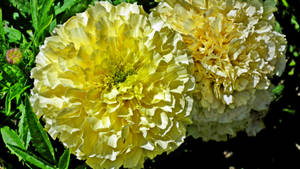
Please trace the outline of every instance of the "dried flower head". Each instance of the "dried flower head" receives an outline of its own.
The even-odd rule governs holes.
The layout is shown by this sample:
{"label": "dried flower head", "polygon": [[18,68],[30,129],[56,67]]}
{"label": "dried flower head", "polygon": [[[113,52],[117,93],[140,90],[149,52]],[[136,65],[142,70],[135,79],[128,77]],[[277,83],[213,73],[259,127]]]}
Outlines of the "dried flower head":
{"label": "dried flower head", "polygon": [[8,63],[12,64],[16,64],[20,63],[20,62],[22,58],[22,53],[20,49],[18,48],[14,48],[7,50],[6,54],[6,58],[8,62]]}
{"label": "dried flower head", "polygon": [[193,58],[195,63],[194,70],[194,75],[196,79],[196,91],[194,94],[195,102],[195,108],[192,114],[193,118],[194,124],[190,126],[189,132],[196,137],[201,137],[205,140],[226,140],[228,135],[235,136],[236,132],[246,128],[247,132],[251,135],[255,135],[263,126],[261,119],[265,114],[272,99],[270,91],[270,83],[269,78],[275,74],[280,75],[283,71],[285,67],[285,55],[286,43],[285,36],[279,33],[274,30],[274,17],[273,13],[276,9],[275,4],[272,0],[267,0],[263,2],[259,0],[244,1],[240,0],[180,0],[176,1],[168,0],[163,0],[154,11],[154,16],[158,15],[171,27],[183,35],[185,43],[193,53]]}
{"label": "dried flower head", "polygon": [[127,168],[142,168],[145,158],[153,158],[160,153],[172,151],[182,143],[186,132],[185,125],[191,122],[189,116],[192,109],[193,100],[189,93],[194,87],[194,82],[190,68],[193,64],[192,57],[187,53],[181,35],[166,27],[158,27],[150,23],[149,18],[140,5],[123,3],[117,6],[113,6],[107,2],[95,2],[95,6],[71,18],[61,26],[55,30],[56,34],[46,39],[45,43],[36,58],[36,66],[32,71],[32,78],[34,78],[34,87],[32,91],[31,102],[34,110],[38,116],[42,116],[46,123],[45,127],[49,134],[54,138],[58,137],[63,144],[80,159],[86,159],[87,164],[94,168],[118,168],[122,165]]}

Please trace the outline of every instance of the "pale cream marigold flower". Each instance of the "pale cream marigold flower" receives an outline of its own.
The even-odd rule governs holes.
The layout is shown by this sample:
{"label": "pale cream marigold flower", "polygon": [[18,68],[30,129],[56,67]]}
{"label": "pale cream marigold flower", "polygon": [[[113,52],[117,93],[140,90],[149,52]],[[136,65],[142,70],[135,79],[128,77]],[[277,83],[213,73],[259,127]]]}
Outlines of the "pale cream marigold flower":
{"label": "pale cream marigold flower", "polygon": [[[193,58],[195,63],[194,70],[194,75],[196,79],[196,90],[194,94],[195,102],[192,116],[194,124],[189,127],[188,131],[195,137],[201,137],[205,140],[226,140],[228,135],[235,136],[238,131],[246,129],[249,135],[254,135],[263,128],[263,124],[262,119],[267,111],[272,98],[270,87],[270,78],[275,74],[280,76],[285,67],[285,55],[286,43],[285,36],[279,33],[274,30],[274,17],[273,12],[276,11],[275,3],[271,0],[262,1],[258,0],[245,1],[241,0],[163,0],[154,11],[153,16],[161,16],[164,21],[171,27],[182,34],[186,45],[193,53]],[[156,23],[162,22],[157,19]]]}
{"label": "pale cream marigold flower", "polygon": [[39,117],[43,117],[46,123],[45,128],[52,137],[57,138],[80,159],[86,159],[87,164],[94,168],[118,168],[122,165],[126,168],[142,168],[145,158],[152,158],[164,152],[171,152],[184,141],[186,130],[185,125],[191,122],[189,115],[192,109],[193,100],[190,92],[195,86],[190,67],[194,64],[192,58],[185,48],[181,35],[166,27],[158,27],[151,25],[148,15],[143,11],[142,7],[135,4],[122,3],[116,7],[107,2],[95,2],[95,6],[91,7],[86,11],[75,16],[55,30],[55,35],[46,39],[45,43],[36,58],[36,66],[32,71],[32,78],[34,78],[34,87],[32,91],[31,102],[34,110]]}

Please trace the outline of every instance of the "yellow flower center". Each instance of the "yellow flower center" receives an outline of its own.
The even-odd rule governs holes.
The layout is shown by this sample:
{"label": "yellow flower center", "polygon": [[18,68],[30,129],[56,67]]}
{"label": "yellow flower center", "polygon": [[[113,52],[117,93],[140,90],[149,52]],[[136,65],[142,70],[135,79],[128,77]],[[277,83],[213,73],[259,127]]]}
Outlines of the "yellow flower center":
{"label": "yellow flower center", "polygon": [[233,59],[233,54],[229,52],[232,40],[239,37],[240,33],[237,31],[236,24],[232,23],[234,22],[223,17],[223,15],[211,16],[203,15],[196,18],[199,20],[199,26],[192,31],[192,36],[184,36],[184,41],[189,48],[189,49],[193,51],[193,57],[195,64],[195,70],[194,74],[196,77],[197,84],[202,82],[203,78],[208,79],[212,82],[212,86],[216,89],[214,94],[217,94],[217,98],[221,93],[231,93],[232,85],[231,83],[232,79],[232,72],[230,72],[239,60]]}
{"label": "yellow flower center", "polygon": [[114,74],[113,77],[113,81],[114,85],[119,84],[117,83],[121,83],[125,81],[126,81],[127,77],[134,74],[135,73],[133,69],[125,70],[123,69],[125,68],[117,68],[117,69]]}

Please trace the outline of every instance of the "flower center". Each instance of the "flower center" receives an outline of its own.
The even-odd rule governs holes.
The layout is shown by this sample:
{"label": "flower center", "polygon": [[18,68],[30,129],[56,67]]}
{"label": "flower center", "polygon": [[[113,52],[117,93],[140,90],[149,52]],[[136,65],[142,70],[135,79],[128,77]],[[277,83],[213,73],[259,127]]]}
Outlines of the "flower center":
{"label": "flower center", "polygon": [[231,93],[232,85],[231,79],[233,71],[232,71],[236,61],[232,59],[234,58],[230,52],[231,44],[230,44],[232,40],[240,36],[235,24],[231,21],[222,16],[211,16],[210,18],[206,17],[201,18],[203,25],[202,25],[193,30],[192,36],[185,36],[184,39],[185,44],[193,51],[193,57],[195,64],[196,68],[194,74],[196,78],[197,83],[202,83],[204,76],[211,81],[212,87],[217,96],[217,97],[221,97],[218,93]]}
{"label": "flower center", "polygon": [[132,69],[124,70],[124,68],[117,68],[117,69],[114,74],[113,77],[113,84],[115,85],[119,83],[121,83],[125,81],[126,81],[127,77],[134,74],[134,70]]}

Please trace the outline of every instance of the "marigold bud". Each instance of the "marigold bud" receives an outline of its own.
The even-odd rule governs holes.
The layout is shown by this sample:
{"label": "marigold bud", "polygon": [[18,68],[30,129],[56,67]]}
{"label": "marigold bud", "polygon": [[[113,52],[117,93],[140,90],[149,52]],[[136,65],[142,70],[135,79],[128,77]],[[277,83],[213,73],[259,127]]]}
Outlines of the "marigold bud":
{"label": "marigold bud", "polygon": [[22,53],[20,49],[18,48],[13,48],[8,50],[7,50],[6,54],[6,58],[8,62],[8,63],[13,64],[17,64],[21,61],[22,57]]}

